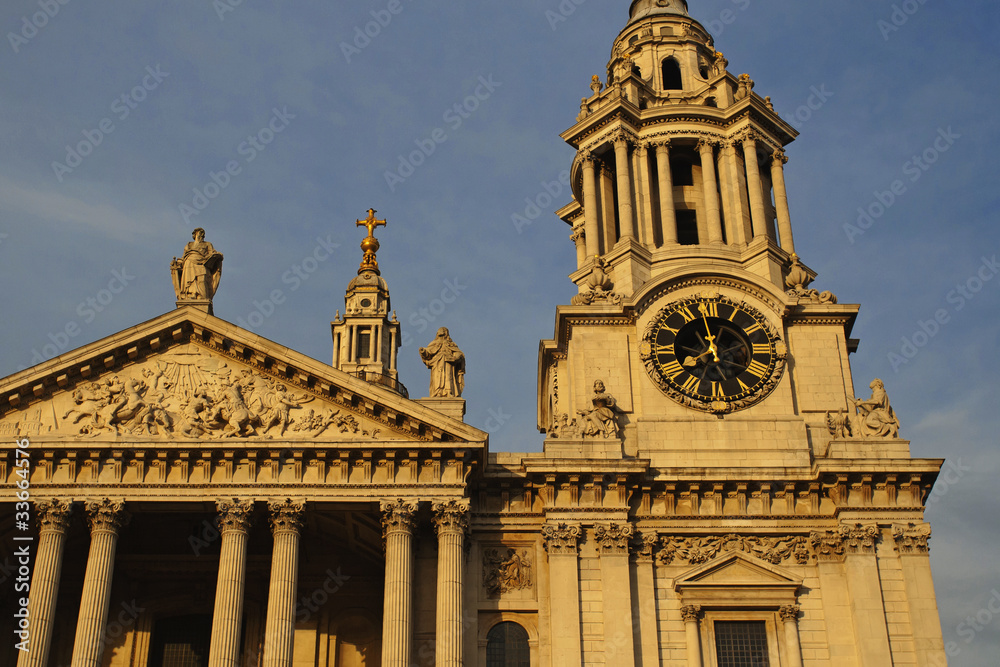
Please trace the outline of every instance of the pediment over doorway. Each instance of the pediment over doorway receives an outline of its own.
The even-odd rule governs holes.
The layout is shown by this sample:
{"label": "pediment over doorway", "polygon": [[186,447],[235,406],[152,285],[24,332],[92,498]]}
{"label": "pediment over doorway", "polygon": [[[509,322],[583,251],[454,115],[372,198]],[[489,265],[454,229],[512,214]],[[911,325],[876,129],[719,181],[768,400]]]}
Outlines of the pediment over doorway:
{"label": "pediment over doorway", "polygon": [[794,604],[803,580],[786,570],[739,552],[735,552],[720,557],[685,573],[675,579],[674,587],[685,604],[722,608],[747,607],[777,607]]}

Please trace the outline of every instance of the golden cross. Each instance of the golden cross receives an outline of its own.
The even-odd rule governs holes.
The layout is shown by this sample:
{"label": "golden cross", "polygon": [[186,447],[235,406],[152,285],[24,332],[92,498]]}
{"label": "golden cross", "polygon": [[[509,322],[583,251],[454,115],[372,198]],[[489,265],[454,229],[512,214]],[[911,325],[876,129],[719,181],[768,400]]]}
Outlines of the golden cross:
{"label": "golden cross", "polygon": [[373,237],[374,230],[379,226],[386,226],[387,222],[386,220],[377,220],[375,217],[376,210],[371,207],[368,211],[368,218],[364,220],[357,220],[357,226],[362,226],[367,228],[369,237]]}

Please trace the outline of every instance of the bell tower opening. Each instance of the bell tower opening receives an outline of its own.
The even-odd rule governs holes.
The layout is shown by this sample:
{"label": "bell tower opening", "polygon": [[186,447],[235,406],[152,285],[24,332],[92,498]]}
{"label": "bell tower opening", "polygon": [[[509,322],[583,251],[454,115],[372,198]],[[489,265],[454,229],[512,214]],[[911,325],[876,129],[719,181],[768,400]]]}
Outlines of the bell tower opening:
{"label": "bell tower opening", "polygon": [[680,65],[674,57],[668,57],[662,63],[662,77],[664,90],[683,90],[683,85],[681,69]]}

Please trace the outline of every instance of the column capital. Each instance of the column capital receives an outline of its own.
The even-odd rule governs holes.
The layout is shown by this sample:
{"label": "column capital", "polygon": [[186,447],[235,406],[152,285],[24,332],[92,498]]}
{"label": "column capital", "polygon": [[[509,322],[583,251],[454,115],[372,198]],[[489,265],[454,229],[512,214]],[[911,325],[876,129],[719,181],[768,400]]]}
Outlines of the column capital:
{"label": "column capital", "polygon": [[469,499],[462,499],[458,500],[441,500],[432,502],[433,520],[437,534],[446,532],[459,533],[463,534],[468,530],[470,505]]}
{"label": "column capital", "polygon": [[252,521],[252,515],[254,508],[254,501],[234,499],[219,499],[216,504],[219,515],[219,529],[222,534],[229,532],[248,532]]}
{"label": "column capital", "polygon": [[697,141],[696,149],[701,153],[714,152],[715,147],[719,145],[719,140],[715,138],[702,137]]}
{"label": "column capital", "polygon": [[668,152],[672,145],[672,140],[668,137],[653,137],[648,143],[648,144],[655,147],[658,151]]}
{"label": "column capital", "polygon": [[631,554],[634,561],[645,563],[652,563],[655,559],[655,552],[659,544],[660,539],[657,533],[642,532],[636,535],[630,543]]}
{"label": "column capital", "polygon": [[625,146],[632,142],[633,138],[629,133],[622,129],[618,129],[611,134],[610,139],[611,143],[617,148],[624,145]]}
{"label": "column capital", "polygon": [[646,156],[650,144],[642,140],[635,142],[635,150],[638,155],[642,156]]}
{"label": "column capital", "polygon": [[839,560],[845,554],[844,538],[838,531],[832,530],[825,531],[816,531],[811,533],[810,540],[817,557],[821,561]]}
{"label": "column capital", "polygon": [[801,609],[800,605],[784,605],[779,608],[779,615],[783,622],[797,622]]}
{"label": "column capital", "polygon": [[866,553],[874,553],[876,544],[880,534],[878,526],[874,524],[865,524],[858,523],[851,525],[843,525],[838,529],[844,541],[845,548],[849,554]]}
{"label": "column capital", "polygon": [[629,543],[635,532],[633,524],[628,523],[613,523],[606,525],[598,525],[595,529],[594,535],[599,547],[601,555],[627,555],[628,551]]}
{"label": "column capital", "polygon": [[777,148],[772,154],[772,158],[775,165],[779,164],[784,165],[788,163],[789,159],[786,154],[783,148]]}
{"label": "column capital", "polygon": [[54,499],[35,501],[34,506],[36,514],[36,519],[40,532],[52,532],[65,533],[69,528],[73,505],[72,501]]}
{"label": "column capital", "polygon": [[276,535],[280,533],[293,533],[297,535],[301,533],[306,505],[305,501],[294,501],[290,499],[274,500],[268,502],[272,533]]}
{"label": "column capital", "polygon": [[582,150],[578,153],[580,161],[584,164],[592,164],[596,163],[597,159],[593,152],[589,150]]}
{"label": "column capital", "polygon": [[586,238],[585,232],[585,228],[582,226],[573,228],[572,232],[569,238],[575,243],[579,243]]}
{"label": "column capital", "polygon": [[893,537],[898,551],[902,554],[925,554],[929,553],[929,540],[931,536],[931,527],[927,524],[918,524],[910,523],[905,525],[894,525],[892,531]]}
{"label": "column capital", "polygon": [[700,619],[702,608],[700,605],[684,605],[680,610],[682,618],[685,623],[697,623]]}
{"label": "column capital", "polygon": [[120,529],[129,523],[131,516],[125,509],[125,500],[113,500],[105,498],[97,501],[87,501],[86,506],[88,520],[92,532],[111,532],[117,534]]}
{"label": "column capital", "polygon": [[386,535],[391,532],[403,531],[408,533],[412,532],[415,525],[415,516],[418,510],[418,502],[401,499],[387,501],[383,500],[380,504],[383,530]]}
{"label": "column capital", "polygon": [[582,533],[581,525],[563,523],[553,524],[549,523],[542,527],[543,544],[546,551],[552,555],[576,555],[578,551],[578,543]]}
{"label": "column capital", "polygon": [[749,128],[744,130],[737,135],[738,140],[744,143],[744,146],[753,146],[759,141],[763,139],[762,135],[757,131],[751,128]]}

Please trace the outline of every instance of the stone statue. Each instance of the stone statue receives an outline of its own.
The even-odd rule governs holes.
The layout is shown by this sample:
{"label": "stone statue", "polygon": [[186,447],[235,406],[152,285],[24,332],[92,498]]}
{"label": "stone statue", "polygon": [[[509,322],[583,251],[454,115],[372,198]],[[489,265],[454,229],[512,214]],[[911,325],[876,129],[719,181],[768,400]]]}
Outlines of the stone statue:
{"label": "stone statue", "polygon": [[192,233],[193,241],[186,245],[183,258],[174,258],[171,267],[177,301],[211,301],[215,294],[221,279],[223,255],[215,250],[212,244],[205,240],[205,229],[197,228]]}
{"label": "stone statue", "polygon": [[872,392],[871,398],[866,400],[852,399],[853,403],[858,412],[857,426],[860,436],[867,438],[898,438],[899,423],[890,404],[883,382],[879,379],[875,379],[870,385]]}
{"label": "stone statue", "polygon": [[443,327],[438,330],[436,338],[424,348],[419,349],[420,358],[431,371],[430,388],[430,397],[434,398],[443,397],[461,397],[465,384],[464,380],[465,370],[465,356],[450,337],[448,329]]}
{"label": "stone statue", "polygon": [[613,396],[607,393],[603,381],[597,380],[594,385],[594,395],[592,399],[593,408],[589,410],[578,410],[578,414],[583,418],[583,436],[602,436],[607,439],[618,437],[618,421],[617,414],[619,410],[617,403]]}

